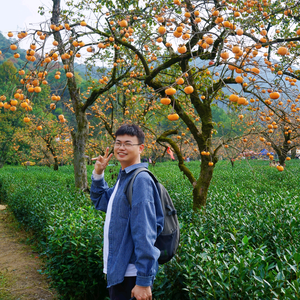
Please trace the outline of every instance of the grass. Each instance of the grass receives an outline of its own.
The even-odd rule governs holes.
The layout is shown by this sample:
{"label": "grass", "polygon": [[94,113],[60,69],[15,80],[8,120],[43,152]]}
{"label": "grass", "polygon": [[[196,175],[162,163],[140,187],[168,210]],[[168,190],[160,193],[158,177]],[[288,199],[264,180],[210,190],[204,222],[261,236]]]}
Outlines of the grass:
{"label": "grass", "polygon": [[12,285],[13,279],[8,276],[7,273],[3,272],[0,272],[0,300],[15,300],[15,299],[8,291],[11,289]]}

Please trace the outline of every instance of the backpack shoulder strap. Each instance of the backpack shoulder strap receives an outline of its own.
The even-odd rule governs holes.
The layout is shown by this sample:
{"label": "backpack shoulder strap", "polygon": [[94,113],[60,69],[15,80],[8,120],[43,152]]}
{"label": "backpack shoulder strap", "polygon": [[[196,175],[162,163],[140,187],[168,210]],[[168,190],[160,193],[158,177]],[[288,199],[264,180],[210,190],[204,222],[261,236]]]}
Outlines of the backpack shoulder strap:
{"label": "backpack shoulder strap", "polygon": [[136,177],[140,172],[146,171],[153,179],[157,186],[158,181],[152,172],[146,168],[142,167],[137,169],[136,169],[132,177],[126,185],[124,189],[124,193],[126,194],[128,201],[130,205],[131,208],[132,204],[132,194],[133,184]]}

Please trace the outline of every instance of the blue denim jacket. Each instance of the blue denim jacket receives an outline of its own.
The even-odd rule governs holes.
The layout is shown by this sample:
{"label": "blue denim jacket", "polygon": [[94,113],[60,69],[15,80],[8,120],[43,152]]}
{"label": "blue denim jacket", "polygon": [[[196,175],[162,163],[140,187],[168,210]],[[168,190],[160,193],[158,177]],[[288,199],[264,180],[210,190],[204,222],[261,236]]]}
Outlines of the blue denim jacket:
{"label": "blue denim jacket", "polygon": [[[131,208],[123,190],[136,169],[140,167],[148,167],[148,163],[139,163],[120,170],[118,177],[119,185],[113,204],[109,229],[109,245],[107,275],[107,283],[108,287],[115,285],[123,281],[126,270],[129,263],[135,264],[137,271],[137,275],[136,284],[142,286],[151,286],[158,270],[158,259],[160,252],[154,245],[157,237],[162,231],[164,222],[164,218],[159,195],[155,182],[147,172],[141,172],[135,179],[133,186],[132,203]],[[91,197],[96,209],[106,212],[108,203],[114,187],[110,188],[104,179],[98,180],[94,180],[92,175]]]}

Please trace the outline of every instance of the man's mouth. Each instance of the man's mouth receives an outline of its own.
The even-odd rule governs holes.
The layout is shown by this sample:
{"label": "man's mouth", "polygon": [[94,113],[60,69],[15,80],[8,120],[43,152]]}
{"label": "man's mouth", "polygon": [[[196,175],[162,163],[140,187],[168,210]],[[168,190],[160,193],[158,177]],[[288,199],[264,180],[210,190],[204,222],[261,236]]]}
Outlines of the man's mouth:
{"label": "man's mouth", "polygon": [[118,155],[126,155],[126,153],[120,152],[118,152]]}

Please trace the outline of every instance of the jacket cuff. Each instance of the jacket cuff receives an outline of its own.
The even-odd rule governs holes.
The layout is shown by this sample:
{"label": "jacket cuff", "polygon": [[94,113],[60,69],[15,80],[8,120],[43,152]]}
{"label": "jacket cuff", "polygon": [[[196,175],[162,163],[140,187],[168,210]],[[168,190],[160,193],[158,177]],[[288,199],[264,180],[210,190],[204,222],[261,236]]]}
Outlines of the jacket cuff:
{"label": "jacket cuff", "polygon": [[139,276],[139,274],[136,278],[136,285],[142,286],[145,287],[152,286],[154,281],[154,276],[150,276],[144,277],[146,276]]}
{"label": "jacket cuff", "polygon": [[103,173],[99,175],[95,173],[95,170],[93,170],[92,175],[92,180],[97,180],[95,181],[103,179],[104,177],[104,171]]}

